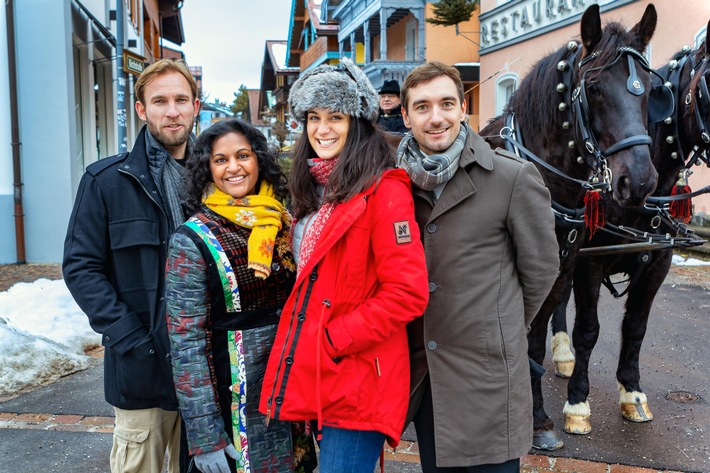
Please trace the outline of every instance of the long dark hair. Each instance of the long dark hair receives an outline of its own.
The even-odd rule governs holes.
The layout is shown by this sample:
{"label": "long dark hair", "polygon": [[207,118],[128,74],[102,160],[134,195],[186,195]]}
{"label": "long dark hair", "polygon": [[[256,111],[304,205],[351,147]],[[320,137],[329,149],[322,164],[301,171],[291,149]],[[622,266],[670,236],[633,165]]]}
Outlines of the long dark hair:
{"label": "long dark hair", "polygon": [[[322,201],[335,204],[345,202],[374,184],[384,171],[395,166],[394,157],[382,131],[366,119],[351,116],[350,124],[345,145],[331,174]],[[307,159],[318,157],[310,144],[304,123],[304,131],[296,143],[291,153],[292,163],[289,184],[292,201],[292,209],[295,217],[300,218],[318,209],[319,203],[318,186],[310,173]]]}
{"label": "long dark hair", "polygon": [[203,194],[209,184],[213,182],[210,164],[213,144],[219,138],[230,133],[236,133],[244,136],[251,146],[257,157],[259,176],[257,184],[257,190],[263,179],[273,185],[275,194],[279,198],[284,199],[287,194],[285,177],[282,172],[275,152],[270,149],[266,139],[260,131],[248,123],[238,119],[229,119],[215,123],[200,134],[186,163],[186,169],[185,178],[187,195],[185,201],[186,209],[190,215],[196,212],[200,208]]}

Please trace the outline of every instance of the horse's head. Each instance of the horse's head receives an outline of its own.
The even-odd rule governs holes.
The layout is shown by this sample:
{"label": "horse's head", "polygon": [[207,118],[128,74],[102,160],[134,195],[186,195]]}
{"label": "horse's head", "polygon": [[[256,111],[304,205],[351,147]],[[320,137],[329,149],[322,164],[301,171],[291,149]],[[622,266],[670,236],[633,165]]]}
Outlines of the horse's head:
{"label": "horse's head", "polygon": [[[656,191],[657,195],[668,195],[679,176],[687,176],[689,168],[703,161],[710,166],[707,152],[710,148],[710,93],[707,89],[710,78],[710,34],[695,51],[689,46],[685,46],[671,58],[667,64],[657,71],[673,91],[675,96],[674,106],[670,113],[659,122],[650,124],[649,133],[653,139],[652,154],[653,160],[659,173],[659,183]],[[710,21],[708,27],[710,31]]]}
{"label": "horse's head", "polygon": [[662,85],[660,89],[654,90],[651,70],[643,54],[655,30],[657,19],[656,10],[652,4],[648,5],[640,22],[627,32],[619,23],[611,23],[602,28],[598,5],[593,4],[584,12],[581,22],[582,49],[575,58],[578,63],[570,67],[576,68],[576,88],[572,93],[571,99],[576,129],[575,139],[577,148],[583,150],[578,161],[587,163],[593,170],[592,182],[601,180],[607,183],[615,201],[624,206],[640,206],[656,187],[658,176],[651,159],[650,148],[651,140],[647,133],[649,97],[656,93],[668,102],[672,101],[671,91]]}
{"label": "horse's head", "polygon": [[[684,117],[688,135],[692,145],[702,151],[710,152],[710,84],[710,29],[710,20],[707,26],[708,35],[706,34],[705,40],[694,53],[694,64],[691,76],[691,80],[683,97],[686,112]],[[705,162],[710,166],[710,160],[704,155]]]}

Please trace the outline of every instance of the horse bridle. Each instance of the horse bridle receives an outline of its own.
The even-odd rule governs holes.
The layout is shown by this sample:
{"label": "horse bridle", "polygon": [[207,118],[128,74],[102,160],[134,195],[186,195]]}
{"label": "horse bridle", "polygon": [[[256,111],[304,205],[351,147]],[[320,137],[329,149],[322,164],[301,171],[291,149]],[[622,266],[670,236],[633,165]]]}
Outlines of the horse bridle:
{"label": "horse bridle", "polygon": [[[701,107],[705,112],[710,111],[710,95],[706,78],[710,71],[708,55],[695,64],[690,46],[684,46],[681,51],[684,55],[677,59],[672,59],[668,64],[668,74],[666,78],[661,77],[667,87],[680,93],[680,87],[682,71],[688,61],[690,65],[690,80],[700,71],[702,75],[698,81],[698,87],[694,90],[689,90],[684,99],[684,103],[687,113],[692,108],[698,133],[704,145],[696,145],[687,160],[680,145],[680,137],[678,129],[679,119],[679,107],[674,106],[673,113],[663,121],[663,125],[669,132],[665,138],[666,143],[677,145],[670,155],[672,159],[682,159],[683,167],[681,172],[683,179],[687,181],[693,165],[700,165],[701,161],[710,167],[710,158],[707,153],[710,149],[710,135],[707,122],[703,117]],[[697,196],[710,191],[710,185],[691,193],[673,196],[650,196],[647,200],[645,206],[648,210],[655,210],[671,201]],[[694,97],[696,102],[694,108],[692,106]]]}
{"label": "horse bridle", "polygon": [[[667,71],[667,77],[661,76],[667,87],[680,93],[681,76],[687,61],[690,65],[690,77],[691,81],[698,71],[703,71],[702,76],[699,80],[698,87],[695,91],[691,90],[685,95],[684,104],[687,112],[689,112],[695,96],[694,116],[698,134],[705,146],[696,147],[686,166],[688,168],[701,160],[710,166],[710,161],[706,154],[710,147],[710,133],[707,121],[702,117],[701,106],[705,111],[710,110],[710,99],[707,86],[706,75],[710,73],[710,68],[704,69],[708,62],[708,57],[697,63],[693,60],[691,47],[686,45],[682,49],[683,56],[669,61]],[[680,146],[678,126],[679,120],[679,108],[674,100],[673,114],[663,120],[664,128],[668,133],[665,139],[668,144],[676,144],[675,149],[669,156],[673,159],[681,158],[685,163],[685,156]]]}
{"label": "horse bridle", "polygon": [[[609,169],[606,164],[606,158],[621,151],[640,145],[650,146],[653,141],[648,134],[628,136],[610,146],[606,150],[602,150],[591,126],[591,114],[586,92],[587,75],[591,72],[610,68],[623,58],[627,59],[629,71],[629,76],[627,80],[627,90],[632,94],[638,96],[645,94],[645,87],[637,75],[636,63],[651,74],[661,77],[649,65],[645,57],[638,51],[630,47],[618,47],[618,53],[612,62],[598,66],[589,68],[583,72],[578,85],[571,93],[567,93],[568,99],[565,103],[571,103],[572,114],[575,119],[577,138],[574,145],[580,153],[578,162],[586,161],[593,170],[592,182],[598,182],[600,174],[605,182],[610,183],[612,177]],[[649,96],[664,103],[659,112],[662,116],[649,117],[649,121],[659,121],[672,113],[673,108],[673,98],[671,90],[664,85],[656,86],[650,91]],[[566,61],[562,61],[558,64],[558,68],[562,73],[562,80],[561,84],[565,84],[565,93],[569,91],[567,84],[571,83],[571,68]],[[575,54],[571,61],[575,61],[581,50],[576,42],[570,42],[568,46],[568,55]],[[578,70],[598,57],[599,53],[595,52],[580,60],[577,66]],[[575,145],[578,141],[583,143],[583,149]],[[653,107],[654,111],[660,107]]]}

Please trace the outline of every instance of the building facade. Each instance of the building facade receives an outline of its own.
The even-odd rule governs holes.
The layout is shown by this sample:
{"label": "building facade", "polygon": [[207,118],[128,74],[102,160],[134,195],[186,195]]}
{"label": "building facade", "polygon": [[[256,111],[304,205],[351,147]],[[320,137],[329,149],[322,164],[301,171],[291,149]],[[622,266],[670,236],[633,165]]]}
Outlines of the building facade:
{"label": "building facade", "polygon": [[478,94],[479,72],[478,43],[476,39],[478,32],[478,11],[474,12],[470,20],[451,26],[433,25],[425,20],[434,16],[433,9],[438,0],[293,0],[293,16],[289,33],[288,66],[299,66],[301,72],[325,63],[337,63],[340,57],[349,57],[363,69],[377,91],[386,80],[396,80],[400,83],[413,68],[428,60],[436,60],[458,67],[464,81],[470,124],[478,128]]}
{"label": "building facade", "polygon": [[[131,146],[141,126],[134,109],[133,85],[136,76],[130,73],[118,74],[116,70],[118,16],[122,10],[124,48],[138,69],[163,56],[162,37],[178,44],[184,42],[179,7],[182,0],[8,0],[14,12],[10,19],[4,7],[0,13],[0,68],[3,72],[0,82],[0,142],[3,147],[0,160],[0,263],[29,262],[60,262],[62,256],[64,235],[78,184],[86,166],[99,159],[118,152],[119,123],[125,124],[126,142]],[[8,79],[11,62],[7,37],[8,24],[14,31],[14,66],[16,85],[13,91]],[[118,114],[118,82],[125,84],[125,113]],[[17,102],[17,121],[12,123],[11,104]],[[13,144],[11,129],[19,130],[18,141]]]}

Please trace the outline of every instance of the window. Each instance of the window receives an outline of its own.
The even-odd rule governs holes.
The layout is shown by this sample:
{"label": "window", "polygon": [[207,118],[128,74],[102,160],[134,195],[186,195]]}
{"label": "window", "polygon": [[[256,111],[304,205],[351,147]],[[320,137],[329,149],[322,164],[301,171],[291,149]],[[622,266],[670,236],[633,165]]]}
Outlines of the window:
{"label": "window", "polygon": [[496,115],[500,115],[503,111],[506,105],[517,88],[517,75],[513,74],[506,74],[497,81],[496,94]]}
{"label": "window", "polygon": [[407,22],[405,29],[405,61],[415,61],[416,48],[417,22],[414,20]]}
{"label": "window", "polygon": [[705,27],[696,34],[694,44],[694,48],[698,48],[705,40],[707,32]]}

